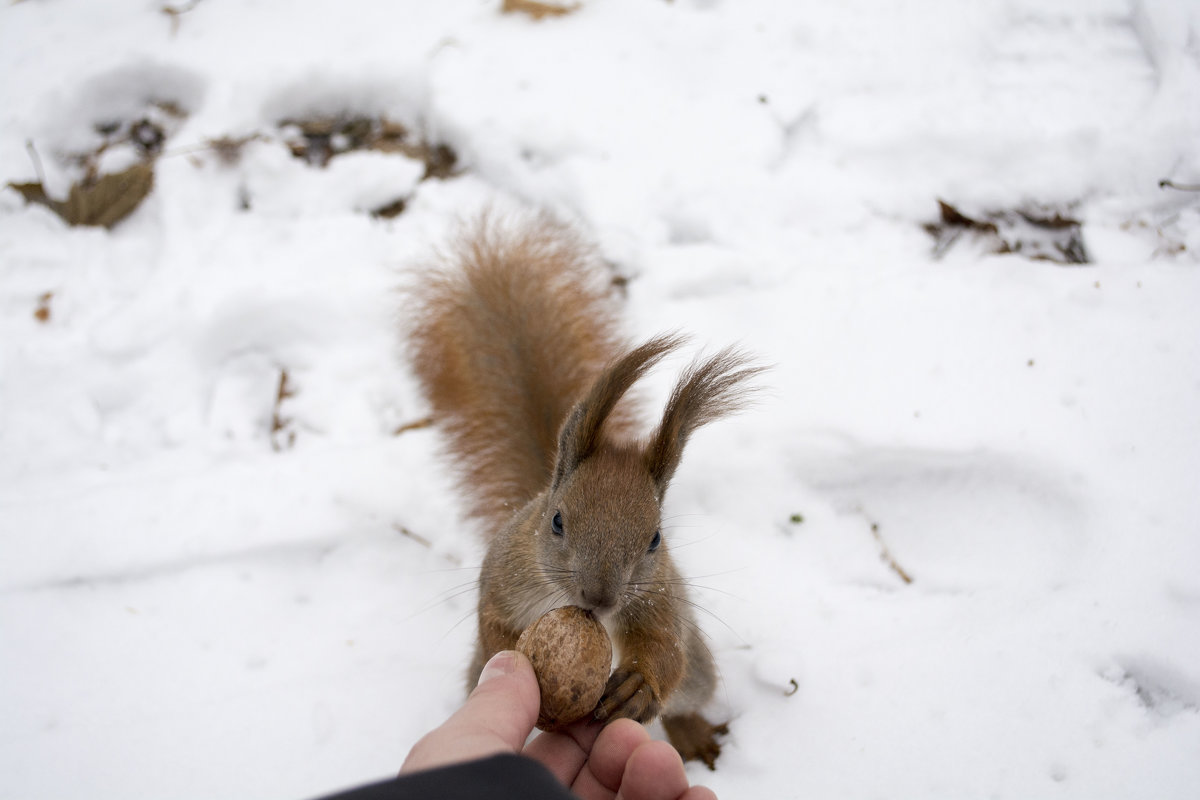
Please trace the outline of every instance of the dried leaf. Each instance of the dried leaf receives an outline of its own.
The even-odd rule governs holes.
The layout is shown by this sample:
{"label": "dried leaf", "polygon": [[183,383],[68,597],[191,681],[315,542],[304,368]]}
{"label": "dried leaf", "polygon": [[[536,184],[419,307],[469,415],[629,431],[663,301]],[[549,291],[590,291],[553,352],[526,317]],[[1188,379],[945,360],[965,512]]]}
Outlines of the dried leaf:
{"label": "dried leaf", "polygon": [[449,145],[410,138],[410,131],[403,125],[385,118],[320,116],[309,119],[288,118],[280,121],[280,127],[293,130],[285,133],[285,140],[293,155],[315,166],[325,167],[334,156],[351,151],[368,150],[385,153],[397,153],[424,163],[425,169],[422,179],[453,177],[456,173],[458,155]]}
{"label": "dried leaf", "polygon": [[441,179],[451,177],[456,173],[457,155],[455,151],[444,143],[426,147],[425,157],[421,160],[425,162],[426,169],[422,179],[436,178]]}
{"label": "dried leaf", "polygon": [[130,140],[143,156],[156,156],[162,151],[166,138],[166,134],[161,126],[147,119],[142,119],[132,124],[129,133]]}
{"label": "dried leaf", "polygon": [[255,133],[240,137],[224,136],[206,140],[205,144],[216,156],[223,165],[232,166],[240,161],[244,147],[251,142],[260,141],[264,138],[261,134]]}
{"label": "dried leaf", "polygon": [[376,218],[389,219],[395,218],[404,212],[407,206],[407,198],[401,197],[393,201],[376,208],[370,212],[371,216]]}
{"label": "dried leaf", "polygon": [[386,141],[391,140],[398,141],[402,141],[406,139],[409,133],[407,129],[403,124],[384,118],[380,120],[379,137],[380,141]]}
{"label": "dried leaf", "polygon": [[1026,221],[1035,226],[1052,230],[1062,230],[1080,227],[1080,222],[1076,219],[1064,217],[1057,211],[1053,212],[1051,216],[1047,216],[1028,211],[1018,210],[1017,214]]}
{"label": "dried leaf", "polygon": [[53,202],[46,194],[41,182],[23,183],[14,183],[10,182],[7,185],[21,194],[26,203],[35,203],[45,205],[51,208]]}
{"label": "dried leaf", "polygon": [[1012,210],[987,211],[982,218],[968,216],[949,203],[939,199],[939,222],[927,223],[922,227],[935,239],[934,258],[940,258],[967,233],[983,243],[990,252],[997,254],[1016,254],[1032,260],[1043,260],[1072,265],[1087,264],[1090,260],[1083,242],[1081,222],[1056,210],[1033,206]]}
{"label": "dried leaf", "polygon": [[962,227],[985,232],[995,233],[997,229],[993,223],[982,222],[966,215],[949,203],[939,199],[938,202],[942,224],[954,227]]}
{"label": "dried leaf", "polygon": [[138,163],[120,172],[101,175],[92,181],[73,184],[65,201],[58,201],[48,196],[40,182],[8,185],[21,193],[27,203],[39,203],[51,209],[71,225],[100,226],[111,228],[134,211],[152,190],[154,181],[153,165],[149,163]]}
{"label": "dried leaf", "polygon": [[148,163],[138,163],[120,172],[102,175],[91,185],[73,184],[67,199],[58,213],[72,225],[90,225],[110,228],[125,218],[137,208],[153,188],[154,174],[152,165]]}

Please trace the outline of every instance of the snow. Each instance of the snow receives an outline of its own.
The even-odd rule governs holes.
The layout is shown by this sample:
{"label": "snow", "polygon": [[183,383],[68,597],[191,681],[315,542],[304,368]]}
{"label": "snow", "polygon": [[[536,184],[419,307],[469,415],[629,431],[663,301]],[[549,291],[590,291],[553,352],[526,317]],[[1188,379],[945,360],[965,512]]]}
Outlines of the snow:
{"label": "snow", "polygon": [[[168,135],[149,198],[113,230],[73,227],[7,188],[0,195],[0,797],[307,797],[385,776],[462,699],[481,543],[463,522],[430,429],[395,430],[427,414],[401,357],[404,276],[479,208],[547,207],[578,224],[629,281],[626,308],[631,337],[682,328],[700,350],[737,341],[774,366],[758,407],[696,435],[673,486],[664,534],[693,584],[723,680],[711,716],[732,721],[717,772],[690,772],[724,797],[1192,797],[1200,780],[1200,498],[1200,195],[1157,185],[1200,183],[1200,8],[1185,0],[1095,0],[868,3],[589,0],[572,15],[539,21],[498,13],[498,1],[197,3],[25,1],[0,8],[0,165],[5,183],[38,180],[32,141],[49,191],[61,197],[81,173],[68,157],[100,146],[96,125],[150,118]],[[938,259],[924,225],[937,222],[939,198],[970,215],[1047,208],[1078,219],[1091,263],[1075,267],[999,253],[968,231]],[[423,180],[424,164],[398,153],[356,149],[320,168],[290,154],[281,121],[334,114],[387,118],[458,153],[457,177]],[[677,358],[646,381],[652,404],[684,362]],[[137,160],[129,145],[112,146],[99,161],[110,172]],[[252,136],[231,164],[205,142]],[[406,208],[392,219],[368,213],[402,197]]]}

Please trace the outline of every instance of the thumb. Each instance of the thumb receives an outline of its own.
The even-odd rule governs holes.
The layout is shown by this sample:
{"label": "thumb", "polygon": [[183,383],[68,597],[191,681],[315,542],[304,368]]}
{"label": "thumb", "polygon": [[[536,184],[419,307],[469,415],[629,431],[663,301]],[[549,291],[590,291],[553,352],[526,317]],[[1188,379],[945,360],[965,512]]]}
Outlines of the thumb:
{"label": "thumb", "polygon": [[532,665],[526,656],[514,650],[497,652],[487,663],[483,669],[476,687],[471,693],[463,707],[451,718],[451,722],[463,721],[470,725],[485,728],[498,735],[514,753],[522,748],[537,719],[540,703],[539,687]]}
{"label": "thumb", "polygon": [[526,657],[515,651],[503,651],[492,657],[482,671],[477,685],[461,708],[444,724],[427,735],[415,745],[400,772],[404,773],[504,753],[515,753],[521,750],[537,719],[540,697],[537,681],[530,663]]}

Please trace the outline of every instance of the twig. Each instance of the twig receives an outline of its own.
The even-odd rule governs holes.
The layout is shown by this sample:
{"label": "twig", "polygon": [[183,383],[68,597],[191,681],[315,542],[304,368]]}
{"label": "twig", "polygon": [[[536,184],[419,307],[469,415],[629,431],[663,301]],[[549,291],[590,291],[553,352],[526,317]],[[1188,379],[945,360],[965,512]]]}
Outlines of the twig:
{"label": "twig", "polygon": [[1177,183],[1169,179],[1163,179],[1159,181],[1159,188],[1170,188],[1179,191],[1196,192],[1200,192],[1200,184],[1187,184]]}
{"label": "twig", "polygon": [[[279,381],[272,416],[270,437],[273,450],[278,452],[294,445],[296,436],[295,431],[289,428],[292,422],[291,418],[282,415],[282,406],[284,401],[294,396],[295,393],[289,382],[289,375],[286,368],[281,368]],[[280,434],[286,433],[285,444],[280,443]]]}
{"label": "twig", "polygon": [[46,178],[41,159],[33,140],[26,140],[26,148],[31,160],[39,182],[44,188],[46,184]]}
{"label": "twig", "polygon": [[883,540],[880,531],[878,523],[872,522],[870,525],[872,534],[876,541],[880,549],[880,557],[902,580],[905,584],[909,584],[913,583],[913,578],[899,565]]}
{"label": "twig", "polygon": [[256,132],[239,137],[231,136],[223,136],[207,139],[198,144],[189,145],[164,151],[160,157],[167,158],[182,156],[191,156],[201,153],[213,153],[221,163],[228,165],[235,164],[241,156],[241,151],[244,146],[252,142],[273,141],[268,135]]}
{"label": "twig", "polygon": [[577,3],[568,6],[558,5],[532,0],[504,0],[501,10],[502,13],[525,13],[537,21],[547,16],[554,17],[566,15],[578,10],[581,6]]}
{"label": "twig", "polygon": [[165,4],[160,8],[161,12],[169,17],[171,25],[171,34],[174,35],[178,33],[180,22],[180,17],[184,14],[193,10],[199,5],[202,0],[190,0],[185,4],[178,7]]}
{"label": "twig", "polygon": [[422,429],[430,427],[435,423],[435,418],[431,416],[430,416],[403,424],[398,427],[393,431],[392,436],[398,436],[409,431]]}
{"label": "twig", "polygon": [[[434,545],[431,540],[398,523],[393,523],[392,528],[401,535],[434,552]],[[462,559],[457,554],[443,552],[437,554],[442,558],[457,567],[462,566]]]}
{"label": "twig", "polygon": [[393,523],[392,528],[402,535],[413,540],[419,544],[431,550],[433,546],[431,541],[423,536],[414,532],[406,527],[397,523]]}

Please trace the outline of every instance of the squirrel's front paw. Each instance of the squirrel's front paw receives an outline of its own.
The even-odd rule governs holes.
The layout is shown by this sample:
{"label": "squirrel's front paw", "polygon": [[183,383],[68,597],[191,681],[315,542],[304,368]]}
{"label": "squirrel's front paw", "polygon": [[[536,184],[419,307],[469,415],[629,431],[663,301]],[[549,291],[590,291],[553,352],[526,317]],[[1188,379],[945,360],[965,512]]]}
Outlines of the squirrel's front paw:
{"label": "squirrel's front paw", "polygon": [[641,672],[620,668],[612,673],[594,713],[595,719],[606,722],[614,719],[626,717],[642,723],[649,722],[660,712],[662,703],[657,693]]}

